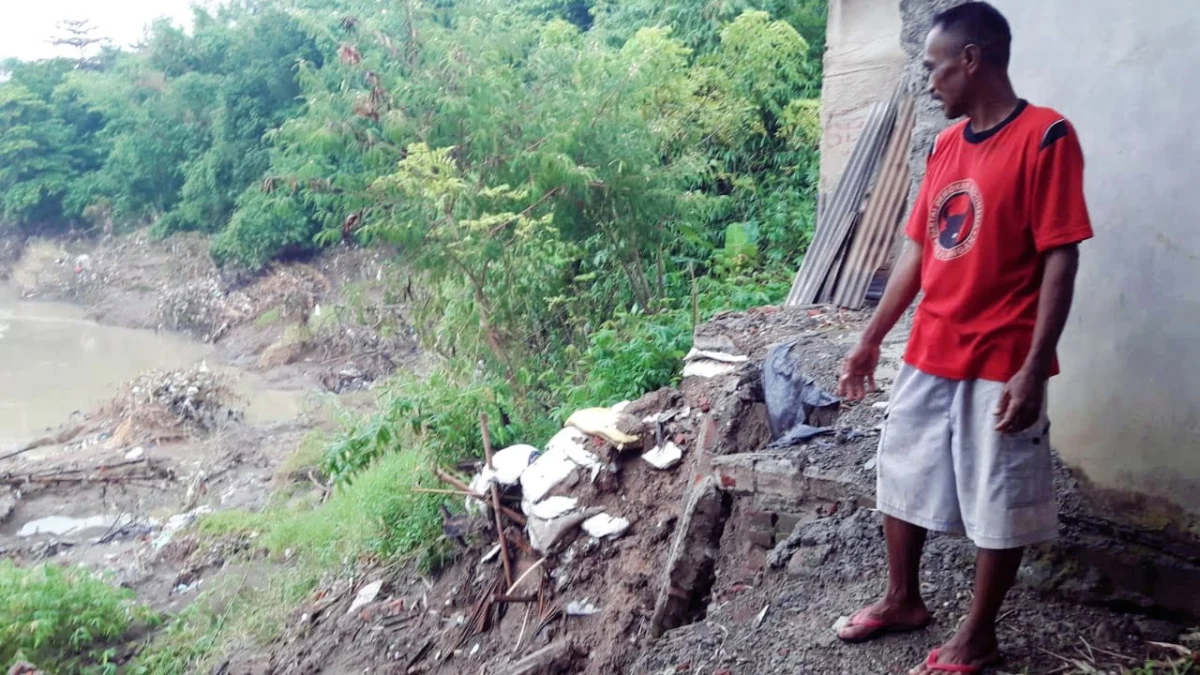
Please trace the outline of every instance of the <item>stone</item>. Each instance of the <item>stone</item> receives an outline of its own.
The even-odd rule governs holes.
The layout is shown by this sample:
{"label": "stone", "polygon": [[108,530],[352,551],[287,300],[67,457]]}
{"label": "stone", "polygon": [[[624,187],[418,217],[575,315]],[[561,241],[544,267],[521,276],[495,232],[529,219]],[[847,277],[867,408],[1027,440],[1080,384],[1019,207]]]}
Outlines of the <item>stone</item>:
{"label": "stone", "polygon": [[826,544],[821,546],[803,547],[794,553],[788,562],[786,568],[788,576],[799,577],[807,576],[815,572],[827,562],[833,550],[833,545]]}
{"label": "stone", "polygon": [[348,615],[353,613],[372,602],[378,597],[383,585],[383,581],[379,580],[366,585],[359,591],[347,612]]}
{"label": "stone", "polygon": [[661,446],[656,446],[651,450],[643,455],[641,458],[655,468],[661,470],[668,470],[675,467],[682,461],[683,453],[679,446],[669,441]]}
{"label": "stone", "polygon": [[627,519],[613,516],[603,513],[592,517],[582,523],[582,528],[591,536],[597,539],[621,537],[629,529],[630,523]]}

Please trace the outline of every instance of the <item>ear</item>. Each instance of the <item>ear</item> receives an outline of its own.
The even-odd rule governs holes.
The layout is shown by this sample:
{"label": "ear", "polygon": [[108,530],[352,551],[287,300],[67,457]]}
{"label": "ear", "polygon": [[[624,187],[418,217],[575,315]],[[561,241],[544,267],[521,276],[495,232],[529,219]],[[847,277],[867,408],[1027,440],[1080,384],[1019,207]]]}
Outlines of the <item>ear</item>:
{"label": "ear", "polygon": [[969,44],[964,47],[960,57],[964,70],[967,74],[972,75],[976,73],[982,66],[982,51],[980,47],[974,44]]}

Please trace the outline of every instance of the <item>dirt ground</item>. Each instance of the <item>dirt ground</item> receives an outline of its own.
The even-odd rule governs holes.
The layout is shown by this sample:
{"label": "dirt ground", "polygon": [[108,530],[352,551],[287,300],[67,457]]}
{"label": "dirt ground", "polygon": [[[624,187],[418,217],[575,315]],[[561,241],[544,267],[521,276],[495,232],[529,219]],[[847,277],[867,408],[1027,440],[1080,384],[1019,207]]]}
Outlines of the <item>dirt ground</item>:
{"label": "dirt ground", "polygon": [[[227,673],[538,673],[635,674],[904,673],[950,636],[970,603],[974,549],[962,538],[933,536],[925,552],[924,591],[936,618],[929,630],[858,646],[842,645],[834,635],[835,622],[878,597],[884,586],[885,556],[879,514],[868,505],[873,479],[872,460],[888,386],[898,367],[903,329],[888,342],[879,380],[883,390],[864,403],[842,409],[836,432],[785,452],[809,474],[844,484],[844,493],[811,500],[812,513],[772,550],[755,546],[748,535],[756,508],[751,497],[726,495],[716,500],[719,541],[690,541],[689,495],[701,491],[718,455],[760,450],[764,432],[755,422],[753,381],[767,348],[785,339],[801,338],[810,373],[823,388],[834,387],[838,363],[861,329],[865,316],[821,310],[782,312],[768,308],[720,317],[698,332],[698,341],[730,336],[729,349],[750,356],[749,364],[718,378],[687,378],[679,390],[656,391],[629,407],[637,415],[676,411],[665,435],[686,449],[683,463],[667,472],[652,469],[634,453],[610,454],[599,479],[569,484],[561,493],[631,521],[630,530],[618,539],[597,539],[578,532],[546,555],[530,550],[523,529],[510,522],[505,535],[518,551],[513,573],[528,579],[509,592],[498,560],[481,561],[496,536],[482,517],[470,527],[482,537],[435,578],[423,578],[410,569],[366,571],[360,578],[329,586],[297,613],[295,626],[270,655],[237,655],[226,664]],[[1150,659],[1178,658],[1177,652],[1149,644],[1187,642],[1185,626],[1153,618],[1153,611],[1127,613],[1084,603],[1047,587],[1033,554],[1000,622],[1005,660],[995,672],[1016,674],[1121,673]],[[696,547],[716,564],[684,589],[669,575],[680,544]],[[653,638],[663,597],[680,599],[676,628]],[[375,591],[363,605],[352,604],[363,590]],[[1071,477],[1065,471],[1059,486],[1069,493]]]}

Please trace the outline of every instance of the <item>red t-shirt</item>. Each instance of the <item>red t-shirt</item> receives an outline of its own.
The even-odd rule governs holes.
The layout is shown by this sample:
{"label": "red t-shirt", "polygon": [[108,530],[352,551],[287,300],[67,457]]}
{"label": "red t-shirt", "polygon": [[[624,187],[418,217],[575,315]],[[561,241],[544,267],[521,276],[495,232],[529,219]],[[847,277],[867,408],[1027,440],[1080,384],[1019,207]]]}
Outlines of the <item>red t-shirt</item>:
{"label": "red t-shirt", "polygon": [[[917,310],[905,357],[906,362],[924,372],[944,378],[1007,381],[1022,367],[1031,347],[1042,275],[1042,255],[1046,250],[1087,240],[1093,235],[1083,193],[1083,154],[1073,128],[1058,112],[1022,103],[1006,121],[984,133],[973,133],[965,120],[940,133],[928,160],[927,171],[907,227],[906,235],[922,246],[921,287],[924,295]],[[1056,360],[1052,374],[1059,372]]]}

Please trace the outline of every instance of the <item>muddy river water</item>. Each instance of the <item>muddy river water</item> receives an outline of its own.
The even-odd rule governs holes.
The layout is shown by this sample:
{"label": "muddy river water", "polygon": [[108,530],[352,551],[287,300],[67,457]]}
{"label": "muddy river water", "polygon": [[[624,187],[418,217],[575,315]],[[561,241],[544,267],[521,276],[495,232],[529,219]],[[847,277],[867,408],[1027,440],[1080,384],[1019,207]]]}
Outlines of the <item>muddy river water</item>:
{"label": "muddy river water", "polygon": [[[100,325],[85,318],[83,309],[67,304],[21,300],[14,289],[0,283],[0,452],[22,444],[70,421],[72,416],[91,411],[111,399],[120,385],[148,369],[186,368],[212,356],[212,347],[175,334]],[[299,404],[298,393],[270,391],[248,374],[238,377],[238,391],[247,401],[248,421],[271,421],[295,415]]]}

